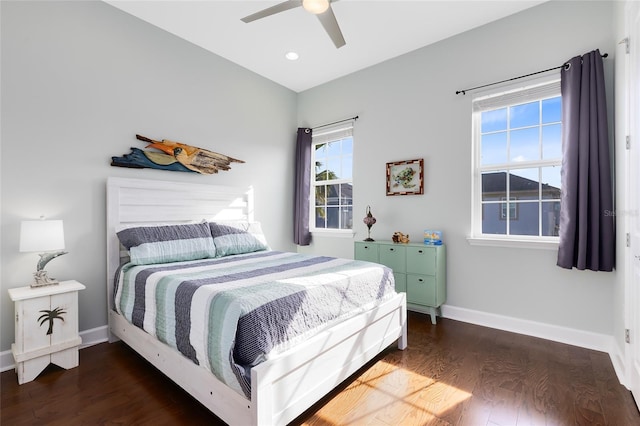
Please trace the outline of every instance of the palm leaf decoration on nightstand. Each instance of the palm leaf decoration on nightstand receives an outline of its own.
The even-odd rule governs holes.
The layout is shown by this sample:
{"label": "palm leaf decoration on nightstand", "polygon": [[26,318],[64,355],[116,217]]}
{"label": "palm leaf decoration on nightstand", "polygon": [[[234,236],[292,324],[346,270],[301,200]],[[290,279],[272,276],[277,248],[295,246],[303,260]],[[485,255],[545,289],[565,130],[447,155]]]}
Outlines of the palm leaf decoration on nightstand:
{"label": "palm leaf decoration on nightstand", "polygon": [[41,310],[38,312],[43,312],[45,313],[38,318],[41,327],[46,321],[50,321],[49,322],[48,330],[46,334],[51,335],[53,331],[53,325],[55,319],[61,319],[64,323],[64,319],[61,315],[67,313],[59,307],[52,310]]}

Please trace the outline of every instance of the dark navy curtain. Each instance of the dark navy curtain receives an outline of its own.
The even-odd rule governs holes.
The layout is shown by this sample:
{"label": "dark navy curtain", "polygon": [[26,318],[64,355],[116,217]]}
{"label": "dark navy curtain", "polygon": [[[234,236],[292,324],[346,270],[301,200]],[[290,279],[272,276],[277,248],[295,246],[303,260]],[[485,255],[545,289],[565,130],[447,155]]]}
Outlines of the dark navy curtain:
{"label": "dark navy curtain", "polygon": [[309,245],[311,241],[311,234],[309,230],[309,206],[311,166],[312,132],[311,128],[298,128],[296,146],[296,169],[294,203],[294,243],[303,246]]}
{"label": "dark navy curtain", "polygon": [[584,55],[575,57],[566,63],[561,72],[562,115],[563,125],[562,139],[563,159],[561,175],[562,187],[559,234],[558,266],[569,269],[574,268],[581,270],[612,271],[615,265],[615,240],[613,196],[603,64],[603,59],[598,49]]}

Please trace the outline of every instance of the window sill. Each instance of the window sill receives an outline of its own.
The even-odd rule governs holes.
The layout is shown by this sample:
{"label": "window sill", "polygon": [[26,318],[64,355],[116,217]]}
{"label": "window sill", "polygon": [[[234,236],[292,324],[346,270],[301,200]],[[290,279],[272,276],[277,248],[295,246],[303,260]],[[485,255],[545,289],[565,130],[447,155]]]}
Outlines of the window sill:
{"label": "window sill", "polygon": [[311,233],[312,235],[320,237],[341,238],[354,238],[355,232],[351,230],[312,230]]}
{"label": "window sill", "polygon": [[468,237],[467,240],[470,245],[475,246],[488,246],[493,247],[516,248],[552,250],[557,250],[559,242],[557,238],[552,239],[514,238],[505,238],[481,236],[483,237]]}

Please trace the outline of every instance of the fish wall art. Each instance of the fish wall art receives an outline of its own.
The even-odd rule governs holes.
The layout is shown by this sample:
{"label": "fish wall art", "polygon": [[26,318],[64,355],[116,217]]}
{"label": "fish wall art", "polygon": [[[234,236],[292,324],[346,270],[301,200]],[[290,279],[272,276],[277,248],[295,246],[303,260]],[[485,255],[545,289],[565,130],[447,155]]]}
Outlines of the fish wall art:
{"label": "fish wall art", "polygon": [[173,171],[194,172],[202,174],[214,174],[221,170],[230,170],[230,163],[244,163],[244,161],[205,149],[165,139],[159,141],[137,134],[136,139],[146,143],[146,148],[151,148],[155,150],[144,150],[132,147],[131,152],[120,157],[112,157],[111,166],[134,168],[150,168]]}

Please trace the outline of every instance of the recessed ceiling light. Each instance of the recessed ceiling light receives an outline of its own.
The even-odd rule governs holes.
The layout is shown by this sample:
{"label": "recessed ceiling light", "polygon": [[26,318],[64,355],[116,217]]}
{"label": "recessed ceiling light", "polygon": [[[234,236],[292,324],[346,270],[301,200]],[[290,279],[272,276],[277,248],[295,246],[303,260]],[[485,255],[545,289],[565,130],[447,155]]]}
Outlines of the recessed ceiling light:
{"label": "recessed ceiling light", "polygon": [[299,57],[299,55],[295,52],[291,51],[286,53],[285,57],[290,60],[293,61],[297,60]]}

